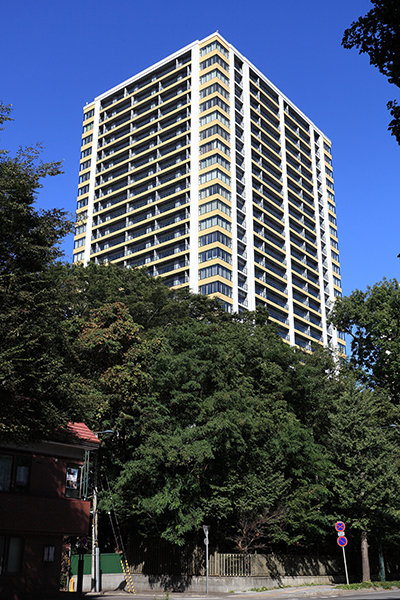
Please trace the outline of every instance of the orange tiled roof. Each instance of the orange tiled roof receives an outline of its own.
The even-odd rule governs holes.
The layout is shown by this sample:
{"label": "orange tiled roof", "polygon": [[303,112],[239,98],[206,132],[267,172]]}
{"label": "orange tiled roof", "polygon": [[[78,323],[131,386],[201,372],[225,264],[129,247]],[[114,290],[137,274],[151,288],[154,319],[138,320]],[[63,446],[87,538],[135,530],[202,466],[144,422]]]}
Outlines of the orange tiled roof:
{"label": "orange tiled roof", "polygon": [[68,432],[72,433],[73,435],[82,440],[92,442],[90,443],[100,444],[100,440],[96,436],[84,423],[69,422],[67,428]]}

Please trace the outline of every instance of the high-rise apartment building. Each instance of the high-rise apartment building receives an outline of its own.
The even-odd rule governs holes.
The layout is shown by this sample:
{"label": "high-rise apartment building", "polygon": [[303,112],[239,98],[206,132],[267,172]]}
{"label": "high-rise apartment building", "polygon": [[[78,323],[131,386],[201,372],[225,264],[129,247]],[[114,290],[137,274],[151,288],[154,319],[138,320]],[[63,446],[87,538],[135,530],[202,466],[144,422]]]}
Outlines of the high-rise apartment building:
{"label": "high-rise apartment building", "polygon": [[312,341],[345,348],[341,334],[327,325],[327,316],[337,295],[341,295],[341,284],[331,148],[330,140],[252,64],[217,33],[201,41],[197,41],[101,95],[84,107],[74,261],[110,262],[129,268],[145,266],[150,274],[163,277],[166,285],[174,287],[187,286],[194,292],[219,297],[228,311],[254,310],[257,305],[267,306],[271,318],[278,324],[280,336],[292,343],[310,349]]}

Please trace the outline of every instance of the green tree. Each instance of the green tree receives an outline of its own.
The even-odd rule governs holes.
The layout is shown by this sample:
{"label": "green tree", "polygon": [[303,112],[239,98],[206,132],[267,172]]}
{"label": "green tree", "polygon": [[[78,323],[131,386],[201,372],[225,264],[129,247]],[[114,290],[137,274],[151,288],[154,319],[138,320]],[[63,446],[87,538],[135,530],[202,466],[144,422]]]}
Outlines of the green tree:
{"label": "green tree", "polygon": [[[379,69],[379,71],[387,77],[389,82],[400,88],[400,8],[397,0],[371,0],[373,7],[367,14],[351,24],[350,28],[345,30],[342,43],[345,48],[349,49],[354,47],[358,48],[360,53],[367,53],[370,59],[370,63]],[[395,101],[389,101],[387,106],[393,118],[388,127],[392,134],[400,145],[400,108]]]}
{"label": "green tree", "polygon": [[332,316],[332,321],[334,325],[351,336],[351,349],[352,353],[350,363],[356,370],[359,378],[368,383],[373,387],[377,386],[387,389],[391,399],[396,404],[400,404],[400,288],[397,280],[384,280],[372,287],[368,287],[366,293],[358,290],[336,302]]}
{"label": "green tree", "polygon": [[351,375],[347,380],[346,393],[336,405],[336,409],[342,412],[336,419],[337,427],[340,418],[344,420],[339,434],[343,437],[343,444],[340,448],[339,437],[334,421],[330,428],[338,438],[332,459],[338,470],[338,482],[343,484],[340,494],[342,505],[348,513],[352,527],[360,532],[363,570],[363,579],[369,579],[368,538],[377,530],[395,531],[398,527],[397,516],[399,507],[397,503],[399,471],[399,459],[394,439],[398,435],[388,427],[399,422],[400,392],[399,365],[400,357],[399,335],[400,291],[397,280],[389,281],[385,280],[364,292],[357,290],[335,303],[332,320],[335,325],[350,335],[352,339],[351,346],[352,353],[349,363]]}
{"label": "green tree", "polygon": [[[68,413],[71,418],[76,412],[62,393],[57,399],[54,394],[54,382],[58,379],[61,362],[59,348],[62,343],[60,324],[64,317],[61,290],[56,287],[48,269],[62,254],[58,244],[73,227],[63,210],[37,211],[34,206],[42,178],[60,173],[60,163],[43,163],[40,159],[40,146],[19,151],[16,157],[10,157],[7,152],[1,152],[0,159],[0,301],[2,308],[0,315],[0,436],[4,439],[16,441],[41,438],[66,422]],[[9,107],[0,106],[0,123],[10,120]]]}
{"label": "green tree", "polygon": [[[207,521],[220,532],[222,544],[240,531],[241,523],[276,511],[285,516],[285,527],[265,528],[264,535],[269,544],[281,540],[292,543],[304,537],[305,529],[316,531],[321,527],[320,509],[327,497],[322,483],[325,464],[323,454],[307,428],[302,425],[288,406],[287,398],[291,393],[292,367],[300,362],[303,355],[283,343],[272,328],[263,322],[264,315],[250,314],[238,319],[211,321],[203,318],[164,328],[158,337],[153,337],[150,350],[136,352],[132,361],[124,360],[101,380],[104,395],[110,397],[115,393],[115,404],[106,417],[107,426],[121,431],[119,438],[107,441],[106,463],[112,479],[118,513],[143,535],[158,535],[173,543],[181,544]],[[137,381],[145,382],[137,393]],[[96,335],[96,339],[103,339],[103,334]]]}
{"label": "green tree", "polygon": [[159,339],[143,340],[143,328],[134,322],[127,307],[121,303],[117,302],[112,304],[105,304],[82,317],[76,316],[65,320],[63,327],[67,341],[65,345],[66,351],[66,371],[72,373],[75,396],[82,404],[86,403],[87,418],[92,426],[102,429],[114,428],[118,433],[120,442],[125,438],[125,421],[131,419],[136,406],[143,395],[148,393],[150,381],[148,363],[159,350]]}
{"label": "green tree", "polygon": [[[42,186],[41,180],[48,176],[60,175],[62,162],[43,163],[40,159],[42,146],[38,143],[37,146],[20,149],[15,157],[10,157],[8,151],[0,151],[0,206],[1,210],[0,229],[0,276],[10,276],[14,274],[26,275],[38,272],[47,267],[63,255],[58,243],[73,229],[66,211],[55,209],[48,211],[37,211],[34,207],[37,197],[38,191]],[[6,106],[0,102],[0,124],[11,120],[11,106]]]}
{"label": "green tree", "polygon": [[91,262],[85,267],[81,265],[57,265],[54,269],[54,276],[60,283],[69,299],[68,316],[87,316],[91,310],[99,308],[105,304],[119,302],[125,305],[135,323],[139,325],[146,331],[173,326],[179,323],[190,322],[194,319],[221,320],[230,318],[223,309],[220,302],[206,296],[191,294],[188,289],[172,290],[165,286],[161,277],[156,278],[148,275],[144,269],[123,269],[113,264],[96,264]]}
{"label": "green tree", "polygon": [[39,158],[41,150],[40,145],[19,151],[16,157],[12,158],[5,154],[0,158],[0,202],[1,209],[0,232],[0,276],[26,275],[38,272],[47,267],[63,255],[58,245],[62,240],[72,229],[72,225],[65,211],[58,209],[54,209],[47,211],[37,211],[34,207],[38,190],[41,186],[41,180],[47,176],[55,176],[62,172],[60,162],[48,163],[43,163]]}
{"label": "green tree", "polygon": [[[0,125],[3,125],[5,122],[14,120],[10,117],[11,111],[12,113],[12,106],[10,105],[4,105],[4,103],[0,101]],[[4,150],[0,150],[0,156],[7,152]],[[0,127],[0,131],[4,130],[4,127]]]}
{"label": "green tree", "polygon": [[370,580],[368,541],[371,535],[376,535],[376,530],[393,529],[397,530],[399,524],[400,470],[399,434],[396,428],[384,427],[387,417],[387,396],[382,392],[365,389],[358,384],[352,373],[346,375],[345,388],[329,415],[329,437],[327,441],[328,454],[332,465],[331,469],[332,509],[338,519],[345,521],[347,534],[352,545],[359,540],[362,563],[362,581]]}

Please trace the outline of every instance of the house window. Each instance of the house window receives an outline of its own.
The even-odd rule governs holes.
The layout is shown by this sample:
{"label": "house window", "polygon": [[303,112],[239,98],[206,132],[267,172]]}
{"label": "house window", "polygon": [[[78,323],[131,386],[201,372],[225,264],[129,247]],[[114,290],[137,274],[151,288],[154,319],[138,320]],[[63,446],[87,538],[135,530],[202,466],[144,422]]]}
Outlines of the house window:
{"label": "house window", "polygon": [[20,572],[22,568],[23,544],[23,537],[0,536],[0,575],[7,574],[5,573],[11,574]]}
{"label": "house window", "polygon": [[54,562],[55,550],[55,546],[44,546],[43,558],[43,562]]}
{"label": "house window", "polygon": [[0,491],[6,491],[6,492],[10,491],[11,486],[12,468],[13,457],[10,455],[0,455]]}
{"label": "house window", "polygon": [[29,479],[31,460],[29,457],[16,455],[0,454],[0,491],[9,492],[27,492],[29,485]]}
{"label": "house window", "polygon": [[21,456],[15,456],[15,469],[13,485],[13,491],[18,492],[27,492],[29,483],[30,463],[30,458]]}
{"label": "house window", "polygon": [[81,467],[78,465],[67,465],[66,478],[66,488],[65,493],[66,497],[71,498],[80,498],[81,478],[80,476],[81,472]]}

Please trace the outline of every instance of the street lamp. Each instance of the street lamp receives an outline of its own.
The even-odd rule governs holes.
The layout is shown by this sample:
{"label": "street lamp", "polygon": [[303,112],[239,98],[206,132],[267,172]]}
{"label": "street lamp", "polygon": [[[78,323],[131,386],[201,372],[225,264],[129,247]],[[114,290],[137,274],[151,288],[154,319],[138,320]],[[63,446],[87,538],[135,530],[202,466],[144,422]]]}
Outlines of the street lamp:
{"label": "street lamp", "polygon": [[209,553],[208,549],[209,543],[209,537],[208,537],[210,526],[206,525],[203,525],[203,530],[205,535],[204,542],[204,543],[206,547],[206,593],[208,596],[208,586],[209,566]]}
{"label": "street lamp", "polygon": [[[91,587],[92,591],[100,592],[100,551],[98,543],[98,451],[95,451],[93,458],[93,469],[94,473],[93,482],[92,516],[92,583]],[[94,432],[97,437],[102,434],[115,434],[114,430],[107,429],[109,430]]]}

